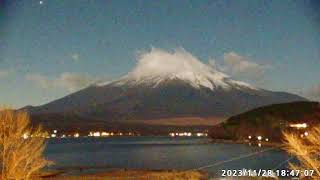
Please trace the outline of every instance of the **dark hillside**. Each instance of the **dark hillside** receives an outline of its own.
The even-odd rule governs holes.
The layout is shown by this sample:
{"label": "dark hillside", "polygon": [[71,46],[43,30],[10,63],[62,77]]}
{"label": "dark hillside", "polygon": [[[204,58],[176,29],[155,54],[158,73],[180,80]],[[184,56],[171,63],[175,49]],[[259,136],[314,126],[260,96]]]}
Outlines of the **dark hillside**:
{"label": "dark hillside", "polygon": [[245,139],[249,136],[262,136],[267,137],[276,141],[281,140],[281,132],[285,130],[290,130],[289,125],[293,123],[307,123],[309,128],[313,126],[320,123],[320,106],[319,102],[294,102],[290,103],[276,104],[268,106],[258,108],[232,117],[222,124],[211,129],[210,134],[212,138],[223,139]]}

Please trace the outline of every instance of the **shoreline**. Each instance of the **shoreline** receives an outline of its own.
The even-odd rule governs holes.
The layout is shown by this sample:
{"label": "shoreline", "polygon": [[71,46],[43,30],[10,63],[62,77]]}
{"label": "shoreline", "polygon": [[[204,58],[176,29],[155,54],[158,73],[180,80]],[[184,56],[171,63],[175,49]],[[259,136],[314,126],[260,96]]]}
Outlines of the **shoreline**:
{"label": "shoreline", "polygon": [[90,173],[86,173],[79,175],[63,175],[63,171],[57,172],[44,172],[39,174],[34,177],[39,178],[51,180],[66,180],[89,179],[104,179],[108,178],[117,179],[146,179],[144,180],[153,179],[196,179],[203,180],[208,179],[209,175],[205,171],[195,170],[180,170],[168,169],[170,170],[165,169],[161,170],[143,169],[131,169],[122,168],[118,169],[107,169],[100,172]]}
{"label": "shoreline", "polygon": [[261,146],[276,147],[282,148],[283,144],[279,142],[270,142],[260,141],[262,142],[257,141],[235,140],[218,139],[211,139],[211,143],[215,143],[230,144],[240,144],[253,145],[257,145],[257,147],[260,142]]}

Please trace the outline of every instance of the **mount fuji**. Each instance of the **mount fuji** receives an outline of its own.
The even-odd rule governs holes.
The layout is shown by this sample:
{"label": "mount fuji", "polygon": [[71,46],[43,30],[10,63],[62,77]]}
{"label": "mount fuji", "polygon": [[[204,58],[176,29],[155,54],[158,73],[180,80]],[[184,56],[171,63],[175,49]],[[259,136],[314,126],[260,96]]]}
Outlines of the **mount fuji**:
{"label": "mount fuji", "polygon": [[[31,113],[31,116],[43,121],[44,117],[49,125],[53,121],[58,121],[67,124],[78,119],[73,125],[76,126],[80,123],[85,124],[92,122],[99,122],[109,124],[120,122],[160,122],[169,119],[184,119],[180,121],[185,125],[188,125],[190,117],[201,119],[220,118],[226,118],[239,113],[261,106],[279,103],[298,101],[307,101],[304,97],[284,92],[277,92],[261,89],[240,81],[233,80],[232,78],[213,67],[205,64],[189,53],[182,49],[172,52],[168,52],[158,49],[153,49],[149,52],[139,55],[136,67],[126,75],[116,80],[109,82],[98,82],[88,87],[47,104],[35,107],[30,106],[23,108]],[[62,121],[58,118],[63,116]]]}

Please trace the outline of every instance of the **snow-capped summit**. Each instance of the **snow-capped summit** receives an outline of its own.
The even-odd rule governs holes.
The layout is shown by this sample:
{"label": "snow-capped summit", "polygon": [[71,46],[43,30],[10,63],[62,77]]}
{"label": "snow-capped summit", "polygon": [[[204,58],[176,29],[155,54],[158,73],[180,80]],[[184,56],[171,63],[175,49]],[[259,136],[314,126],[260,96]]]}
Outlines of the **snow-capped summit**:
{"label": "snow-capped summit", "polygon": [[24,108],[41,121],[46,120],[49,126],[57,119],[63,119],[63,124],[73,127],[75,119],[81,121],[77,124],[82,124],[87,127],[91,122],[95,127],[98,123],[111,125],[113,123],[141,122],[141,120],[153,120],[160,121],[165,119],[178,118],[183,117],[183,125],[188,125],[188,117],[223,118],[243,112],[258,107],[278,103],[297,101],[305,101],[306,99],[293,94],[282,92],[275,92],[253,87],[245,83],[233,80],[225,74],[210,66],[203,63],[189,53],[182,49],[177,50],[173,52],[168,52],[158,49],[153,49],[150,51],[139,55],[137,65],[132,71],[118,80],[96,84],[62,98],[41,106]]}
{"label": "snow-capped summit", "polygon": [[[252,86],[246,83],[238,81],[233,80],[227,75],[219,71],[213,67],[203,63],[191,54],[183,49],[178,49],[172,52],[169,52],[159,49],[152,48],[150,52],[139,54],[136,67],[130,72],[119,80],[113,83],[115,85],[122,85],[127,84],[131,85],[146,84],[156,87],[163,82],[170,80],[181,80],[188,83],[192,86],[196,88],[205,87],[214,90],[218,88],[227,89],[244,87],[242,88],[257,89]],[[98,86],[103,86],[109,83],[99,83]]]}

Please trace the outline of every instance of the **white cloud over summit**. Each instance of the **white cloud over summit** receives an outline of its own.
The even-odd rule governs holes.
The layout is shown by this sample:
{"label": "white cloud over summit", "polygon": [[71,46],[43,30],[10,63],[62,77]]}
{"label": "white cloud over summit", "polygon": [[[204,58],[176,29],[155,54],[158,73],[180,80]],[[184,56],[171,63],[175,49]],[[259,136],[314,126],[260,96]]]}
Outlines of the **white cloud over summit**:
{"label": "white cloud over summit", "polygon": [[128,83],[132,84],[147,83],[154,87],[168,80],[174,79],[178,79],[187,82],[194,87],[198,88],[202,87],[206,87],[212,90],[219,88],[229,89],[231,88],[238,87],[255,88],[246,83],[238,81],[233,80],[227,75],[221,72],[217,69],[209,65],[204,63],[199,59],[188,52],[182,48],[175,49],[174,51],[168,51],[161,49],[156,48],[152,48],[151,50],[144,52],[140,53],[137,58],[137,64],[134,69],[125,76],[121,78],[117,84],[121,85]]}
{"label": "white cloud over summit", "polygon": [[200,74],[206,73],[213,70],[211,67],[203,63],[196,57],[182,48],[177,49],[171,52],[156,48],[152,48],[150,51],[139,54],[137,60],[137,64],[135,68],[129,74],[136,77],[143,76],[158,76],[183,74],[188,75],[193,75],[193,73]]}
{"label": "white cloud over summit", "polygon": [[[167,78],[178,78],[197,84],[211,88],[213,88],[211,82],[215,82],[216,85],[225,87],[227,86],[226,79],[230,79],[228,75],[237,76],[237,80],[244,80],[246,81],[251,78],[255,78],[259,76],[259,74],[263,74],[267,67],[253,62],[249,59],[234,52],[229,52],[224,54],[222,63],[220,64],[213,60],[209,60],[209,64],[204,63],[198,58],[182,48],[179,48],[172,51],[169,51],[157,48],[152,48],[148,51],[140,52],[137,57],[137,65],[124,77],[129,77],[136,80],[157,79],[159,82]],[[27,74],[26,79],[34,82],[42,88],[64,88],[71,92],[78,90],[96,82],[98,86],[102,86],[110,83],[110,79],[107,81],[98,81],[99,79],[86,74],[81,74],[66,72],[55,77],[51,77],[40,74]],[[238,81],[232,81],[236,83],[248,86],[248,84]],[[248,76],[245,78],[239,78],[239,74]],[[78,58],[78,55],[73,58]],[[226,72],[227,74],[223,73],[222,71]]]}

